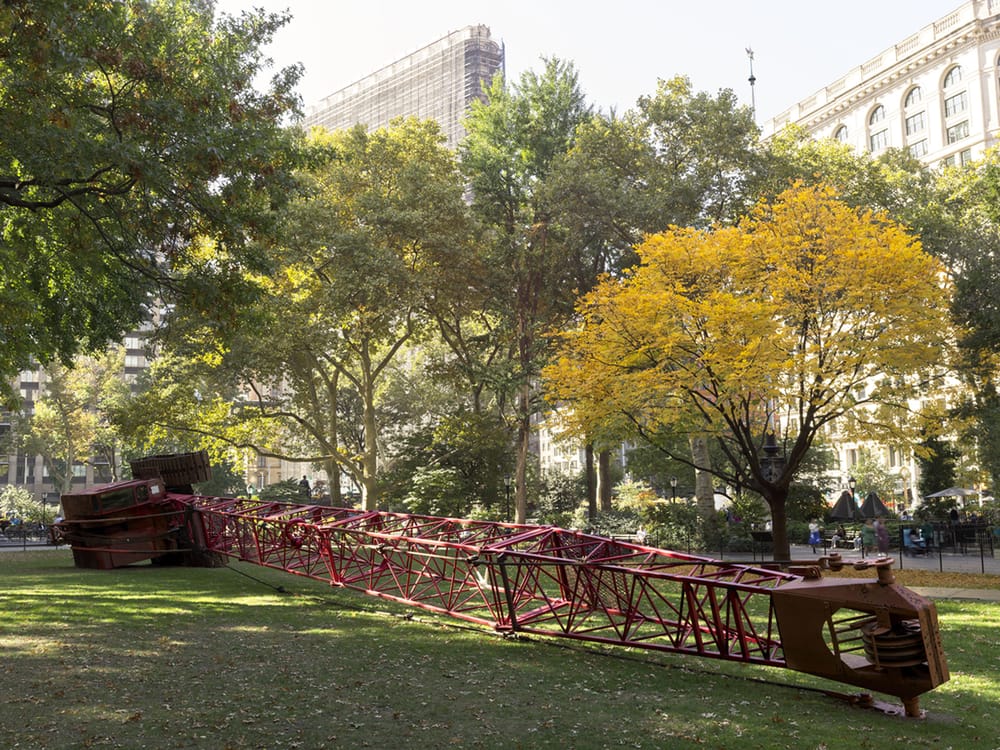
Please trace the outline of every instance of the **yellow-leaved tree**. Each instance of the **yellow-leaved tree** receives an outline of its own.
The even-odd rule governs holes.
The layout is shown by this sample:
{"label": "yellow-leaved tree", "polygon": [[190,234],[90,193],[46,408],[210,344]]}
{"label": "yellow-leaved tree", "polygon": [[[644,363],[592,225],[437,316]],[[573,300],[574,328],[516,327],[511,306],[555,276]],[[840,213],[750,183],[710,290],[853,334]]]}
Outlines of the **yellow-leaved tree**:
{"label": "yellow-leaved tree", "polygon": [[[623,278],[608,277],[578,302],[578,326],[561,333],[558,354],[544,372],[548,400],[567,406],[570,428],[582,435],[647,440],[675,459],[692,463],[691,456],[670,454],[671,437],[699,435],[714,441],[728,460],[716,466],[694,466],[732,485],[760,493],[771,509],[776,558],[789,559],[786,508],[789,487],[819,431],[836,419],[853,432],[903,445],[920,440],[914,420],[929,416],[914,409],[914,396],[930,388],[929,380],[951,345],[947,310],[950,288],[942,266],[904,228],[878,213],[853,208],[839,201],[830,187],[797,185],[757,208],[739,225],[702,231],[677,227],[647,238],[637,249],[641,261]],[[763,450],[770,442],[780,452],[774,461]]]}

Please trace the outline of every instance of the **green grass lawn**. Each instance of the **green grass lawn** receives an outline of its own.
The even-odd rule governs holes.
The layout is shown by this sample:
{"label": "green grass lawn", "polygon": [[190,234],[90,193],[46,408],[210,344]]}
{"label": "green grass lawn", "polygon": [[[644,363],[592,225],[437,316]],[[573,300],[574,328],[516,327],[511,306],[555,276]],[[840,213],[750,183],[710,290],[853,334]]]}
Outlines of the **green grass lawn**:
{"label": "green grass lawn", "polygon": [[819,688],[852,694],[856,689],[783,670],[744,667],[738,664],[621,649],[600,649],[552,639],[508,640],[420,612],[276,571],[243,564],[214,569],[135,567],[113,571],[76,570],[68,551],[0,552],[0,695],[2,748],[367,748],[778,748],[848,750],[931,747],[970,750],[1000,748],[995,710],[1000,700],[1000,604],[951,601],[937,602],[952,680],[921,699],[925,719],[904,719],[854,707],[823,694]]}

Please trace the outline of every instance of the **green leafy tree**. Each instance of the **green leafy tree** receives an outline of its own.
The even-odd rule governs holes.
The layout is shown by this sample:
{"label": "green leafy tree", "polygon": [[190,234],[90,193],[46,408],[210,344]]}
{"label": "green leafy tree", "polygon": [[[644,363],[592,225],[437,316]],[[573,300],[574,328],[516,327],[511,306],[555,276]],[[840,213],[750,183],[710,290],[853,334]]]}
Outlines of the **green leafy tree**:
{"label": "green leafy tree", "polygon": [[487,90],[487,101],[474,104],[466,121],[467,137],[460,147],[462,169],[471,187],[473,211],[486,230],[485,256],[495,272],[488,285],[492,294],[485,306],[497,315],[496,333],[504,338],[503,364],[497,368],[515,395],[516,453],[515,481],[517,521],[524,522],[527,511],[527,481],[533,418],[542,407],[535,384],[548,345],[544,333],[572,312],[573,291],[578,279],[563,232],[545,198],[544,187],[556,161],[570,149],[577,126],[590,115],[573,66],[557,60],[546,60],[543,72],[526,71],[515,85],[505,86],[499,76]]}
{"label": "green leafy tree", "polygon": [[43,392],[34,403],[33,413],[19,421],[21,433],[20,449],[30,455],[41,455],[48,474],[59,492],[71,491],[74,466],[88,463],[93,466],[100,481],[116,481],[122,457],[122,440],[108,415],[127,397],[128,386],[124,378],[124,348],[116,347],[99,356],[79,356],[70,367],[54,364],[47,369]]}
{"label": "green leafy tree", "polygon": [[918,486],[919,495],[923,497],[956,485],[957,478],[956,469],[959,456],[958,452],[950,442],[937,435],[931,435],[921,442],[924,449],[918,456],[918,464],[920,468],[920,476]]}
{"label": "green leafy tree", "polygon": [[769,168],[758,142],[759,134],[750,108],[740,104],[733,90],[723,89],[714,95],[694,90],[689,79],[680,76],[667,80],[660,80],[654,95],[641,97],[638,102],[638,112],[656,161],[648,170],[650,182],[645,201],[645,216],[641,226],[647,231],[661,231],[670,225],[707,226],[721,222],[730,223],[745,213],[753,204],[757,185]]}
{"label": "green leafy tree", "polygon": [[963,447],[972,446],[968,452],[982,470],[980,481],[995,488],[1000,480],[1000,384],[996,375],[1000,368],[1000,311],[996,291],[1000,284],[1000,211],[996,205],[1000,193],[1000,152],[994,149],[988,152],[982,160],[962,169],[946,170],[941,178],[942,190],[946,196],[946,213],[951,222],[946,243],[942,243],[942,254],[955,274],[955,292],[952,310],[960,331],[961,375],[969,390],[956,411],[964,427],[958,434]]}
{"label": "green leafy tree", "polygon": [[536,489],[532,492],[533,502],[530,508],[530,513],[539,523],[550,524],[566,528],[573,525],[573,514],[578,509],[586,496],[586,482],[583,476],[551,471],[542,473],[536,484]]}
{"label": "green leafy tree", "polygon": [[26,523],[32,524],[37,523],[50,524],[54,521],[55,509],[46,505],[22,487],[6,486],[0,492],[0,516],[7,519],[17,518]]}
{"label": "green leafy tree", "polygon": [[143,418],[132,421],[166,430],[184,430],[216,443],[221,453],[227,447],[321,466],[330,478],[332,501],[337,504],[341,472],[361,488],[363,508],[373,509],[379,501],[380,420],[379,401],[394,361],[430,327],[425,301],[439,292],[441,274],[461,265],[460,256],[467,251],[467,211],[453,154],[445,146],[437,124],[410,118],[369,134],[361,127],[333,134],[315,133],[311,142],[313,167],[299,176],[308,194],[290,202],[282,216],[282,244],[272,249],[273,269],[253,279],[262,294],[247,301],[224,331],[204,320],[197,306],[177,307],[163,341],[171,363],[155,369],[155,386],[139,406]]}
{"label": "green leafy tree", "polygon": [[[387,508],[419,507],[426,513],[429,501],[448,508],[447,515],[461,517],[473,515],[502,519],[504,513],[504,474],[509,471],[509,432],[488,416],[460,410],[450,415],[422,414],[427,424],[397,439],[390,453],[382,480],[383,495]],[[431,490],[440,492],[440,497],[431,497]],[[418,483],[422,488],[417,496],[414,489]],[[414,498],[420,496],[419,506],[414,504]]]}
{"label": "green leafy tree", "polygon": [[245,495],[247,488],[244,478],[228,460],[211,465],[212,479],[196,484],[194,488],[196,493],[207,496],[218,497],[232,497]]}
{"label": "green leafy tree", "polygon": [[[750,108],[739,105],[731,89],[712,94],[694,91],[687,77],[659,80],[655,94],[639,98],[637,106],[620,117],[596,114],[578,126],[571,149],[556,161],[544,188],[545,197],[564,232],[579,293],[591,289],[601,273],[620,274],[636,261],[634,246],[648,233],[659,232],[672,225],[706,226],[715,221],[732,223],[744,212],[767,171],[766,152],[761,148]],[[712,477],[707,470],[711,463],[709,446],[704,436],[692,433],[685,441],[691,454],[684,470],[695,467],[692,487],[706,516],[714,514]],[[597,467],[607,465],[608,450],[621,442],[619,435],[587,435],[588,449],[597,453]],[[600,497],[601,510],[611,510],[610,492]],[[611,487],[605,475],[599,483],[602,489]]]}
{"label": "green leafy tree", "polygon": [[850,205],[881,209],[919,236],[924,249],[944,261],[955,284],[950,306],[962,357],[951,363],[939,361],[937,367],[953,366],[952,376],[962,382],[962,388],[952,388],[947,398],[952,409],[933,406],[956,449],[964,458],[973,482],[995,485],[1000,471],[1000,400],[997,396],[996,375],[1000,325],[995,290],[1000,282],[1000,235],[997,228],[997,154],[989,152],[982,161],[962,168],[935,172],[903,151],[890,149],[876,157],[832,140],[812,141],[803,129],[789,128],[768,142],[771,171],[765,190],[769,195],[784,189],[790,180],[799,179],[811,184],[822,181],[836,186],[842,199]]}
{"label": "green leafy tree", "polygon": [[[69,361],[78,350],[100,350],[145,319],[152,301],[185,293],[208,313],[224,314],[241,266],[259,266],[259,259],[246,251],[248,238],[264,229],[272,207],[288,193],[287,173],[294,155],[295,133],[282,122],[299,107],[293,90],[301,71],[293,67],[277,73],[265,91],[254,89],[254,81],[269,63],[261,51],[288,17],[254,12],[215,21],[209,0],[8,0],[0,11],[0,129],[6,136],[0,140],[0,262],[5,272],[0,300],[0,385],[33,362]],[[191,248],[197,235],[214,237],[226,250],[208,259]]]}
{"label": "green leafy tree", "polygon": [[851,469],[851,475],[856,481],[855,494],[862,500],[874,492],[884,503],[892,495],[896,482],[896,477],[879,461],[868,451],[861,451],[858,461]]}

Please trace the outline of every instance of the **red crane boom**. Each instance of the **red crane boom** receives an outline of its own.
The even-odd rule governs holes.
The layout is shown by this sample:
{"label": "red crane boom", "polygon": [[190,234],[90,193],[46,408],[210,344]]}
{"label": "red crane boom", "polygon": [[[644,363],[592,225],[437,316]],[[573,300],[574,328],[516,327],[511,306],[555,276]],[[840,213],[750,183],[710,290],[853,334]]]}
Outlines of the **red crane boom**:
{"label": "red crane boom", "polygon": [[161,478],[98,487],[62,497],[66,519],[55,529],[58,540],[72,544],[77,565],[107,569],[144,559],[232,557],[458,618],[503,632],[536,634],[788,668],[900,698],[907,716],[920,715],[919,696],[949,680],[934,603],[894,582],[891,559],[854,565],[877,570],[876,578],[823,578],[822,568],[839,569],[843,564],[836,555],[788,568],[734,563],[643,546],[549,526],[524,525],[193,495],[186,486],[167,491]]}

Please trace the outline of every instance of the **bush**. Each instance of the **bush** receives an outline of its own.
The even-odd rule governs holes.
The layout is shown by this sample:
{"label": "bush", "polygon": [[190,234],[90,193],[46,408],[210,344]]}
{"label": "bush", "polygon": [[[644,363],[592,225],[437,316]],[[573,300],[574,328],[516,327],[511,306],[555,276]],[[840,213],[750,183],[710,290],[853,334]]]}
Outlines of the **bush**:
{"label": "bush", "polygon": [[8,519],[17,518],[26,523],[35,523],[50,524],[54,521],[55,509],[49,507],[36,498],[27,490],[21,487],[7,486],[0,493],[0,515]]}
{"label": "bush", "polygon": [[[535,496],[529,509],[529,515],[540,523],[566,528],[574,527],[583,528],[586,524],[586,485],[583,477],[553,472],[545,472],[538,480]],[[584,524],[576,516],[576,511],[582,502]]]}
{"label": "bush", "polygon": [[262,488],[256,496],[259,500],[267,502],[281,502],[300,503],[309,502],[304,496],[297,480],[289,479],[273,483]]}
{"label": "bush", "polygon": [[460,518],[467,514],[470,504],[467,498],[461,493],[462,485],[455,469],[448,467],[429,468],[421,467],[412,477],[410,487],[403,499],[407,512],[416,514]]}
{"label": "bush", "polygon": [[603,536],[609,536],[617,534],[635,534],[639,527],[643,525],[640,515],[633,510],[615,510],[608,512],[601,512],[596,518],[591,520],[588,530],[593,533]]}
{"label": "bush", "polygon": [[682,551],[690,551],[703,548],[704,543],[701,532],[702,520],[695,505],[684,503],[675,503],[664,501],[656,501],[645,506],[641,515],[644,526],[649,534],[652,542],[661,548]]}

